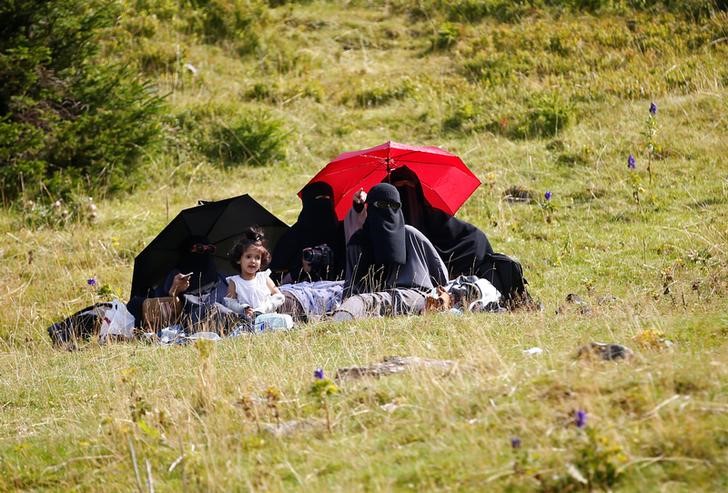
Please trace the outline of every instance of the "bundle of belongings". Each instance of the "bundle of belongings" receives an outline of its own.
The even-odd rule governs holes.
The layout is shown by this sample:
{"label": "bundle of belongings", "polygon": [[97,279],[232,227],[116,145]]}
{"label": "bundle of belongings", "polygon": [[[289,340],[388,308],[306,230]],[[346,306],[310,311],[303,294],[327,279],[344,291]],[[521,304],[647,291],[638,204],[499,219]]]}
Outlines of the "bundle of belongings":
{"label": "bundle of belongings", "polygon": [[54,345],[70,349],[76,349],[78,341],[85,341],[97,335],[101,344],[111,340],[134,338],[135,332],[134,317],[127,310],[125,304],[116,299],[112,301],[94,304],[81,309],[62,321],[52,324],[47,330]]}
{"label": "bundle of belongings", "polygon": [[506,310],[501,304],[503,299],[500,292],[488,280],[472,276],[461,276],[448,282],[446,286],[437,286],[425,299],[425,312],[429,313],[456,310],[460,312],[501,312]]}

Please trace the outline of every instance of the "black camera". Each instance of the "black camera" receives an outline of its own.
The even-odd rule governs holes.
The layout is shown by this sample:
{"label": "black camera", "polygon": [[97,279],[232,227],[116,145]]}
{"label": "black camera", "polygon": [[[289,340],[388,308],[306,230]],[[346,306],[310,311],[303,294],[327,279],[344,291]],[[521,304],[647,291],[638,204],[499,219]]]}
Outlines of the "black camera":
{"label": "black camera", "polygon": [[312,267],[317,270],[325,269],[331,266],[334,261],[334,252],[328,245],[323,244],[312,247],[306,248],[302,250],[302,257],[304,261],[311,263]]}

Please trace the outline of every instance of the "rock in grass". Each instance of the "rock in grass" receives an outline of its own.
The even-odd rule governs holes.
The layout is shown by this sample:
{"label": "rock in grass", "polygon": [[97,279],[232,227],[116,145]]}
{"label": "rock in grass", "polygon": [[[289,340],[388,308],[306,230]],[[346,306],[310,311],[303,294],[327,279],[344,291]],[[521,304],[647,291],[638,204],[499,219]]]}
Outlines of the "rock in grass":
{"label": "rock in grass", "polygon": [[631,349],[623,345],[611,343],[592,342],[579,348],[577,354],[577,358],[582,359],[600,359],[608,361],[631,358],[634,354]]}
{"label": "rock in grass", "polygon": [[423,367],[448,371],[455,367],[455,362],[451,360],[443,360],[427,359],[411,356],[389,356],[384,358],[382,362],[375,363],[366,367],[348,367],[338,369],[336,374],[335,379],[359,378],[367,376],[380,377],[401,373],[413,367]]}
{"label": "rock in grass", "polygon": [[[589,304],[578,295],[573,293],[569,293],[566,297],[566,302],[571,305],[578,307],[579,313],[583,315],[587,315],[591,314],[591,308]],[[560,305],[556,311],[557,314],[561,314],[566,312],[569,305]]]}
{"label": "rock in grass", "polygon": [[533,196],[532,192],[524,187],[516,185],[510,187],[503,192],[503,199],[508,202],[517,203],[527,203],[531,201]]}
{"label": "rock in grass", "polygon": [[262,425],[262,430],[277,437],[287,436],[299,431],[303,431],[318,428],[323,428],[323,423],[317,420],[309,419],[303,419],[299,420],[294,420],[284,421],[280,423],[266,423]]}

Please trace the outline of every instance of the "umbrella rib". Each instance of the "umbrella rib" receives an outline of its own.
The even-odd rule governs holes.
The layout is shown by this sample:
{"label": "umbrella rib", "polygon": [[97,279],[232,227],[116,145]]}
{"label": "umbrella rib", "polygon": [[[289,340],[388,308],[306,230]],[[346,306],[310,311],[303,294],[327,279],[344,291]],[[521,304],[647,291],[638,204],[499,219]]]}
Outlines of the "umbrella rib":
{"label": "umbrella rib", "polygon": [[[327,170],[325,167],[321,172],[323,173],[325,170],[324,176],[333,176],[344,173],[348,173],[353,168],[350,166],[348,167],[343,167],[339,169],[331,169]],[[368,167],[373,166],[375,170],[381,167],[381,168],[386,169],[385,163],[380,158],[375,162],[370,162],[358,163],[356,167]]]}
{"label": "umbrella rib", "polygon": [[457,165],[461,163],[428,161],[422,160],[408,159],[394,158],[395,164],[399,162],[409,163],[414,164],[421,166],[440,166],[451,167],[455,169],[462,169]]}

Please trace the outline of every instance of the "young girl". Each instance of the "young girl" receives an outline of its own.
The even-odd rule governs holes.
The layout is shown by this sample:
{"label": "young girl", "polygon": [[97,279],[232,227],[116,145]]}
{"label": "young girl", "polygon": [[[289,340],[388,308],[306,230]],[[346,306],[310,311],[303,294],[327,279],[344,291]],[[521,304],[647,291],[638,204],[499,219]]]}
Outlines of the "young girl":
{"label": "young girl", "polygon": [[250,228],[236,244],[230,252],[230,260],[233,266],[240,271],[240,275],[231,276],[226,278],[228,282],[228,290],[225,300],[225,305],[237,313],[252,317],[258,313],[269,313],[273,312],[284,303],[284,296],[270,278],[270,271],[267,267],[271,259],[271,255],[264,245],[262,232],[256,228]]}

